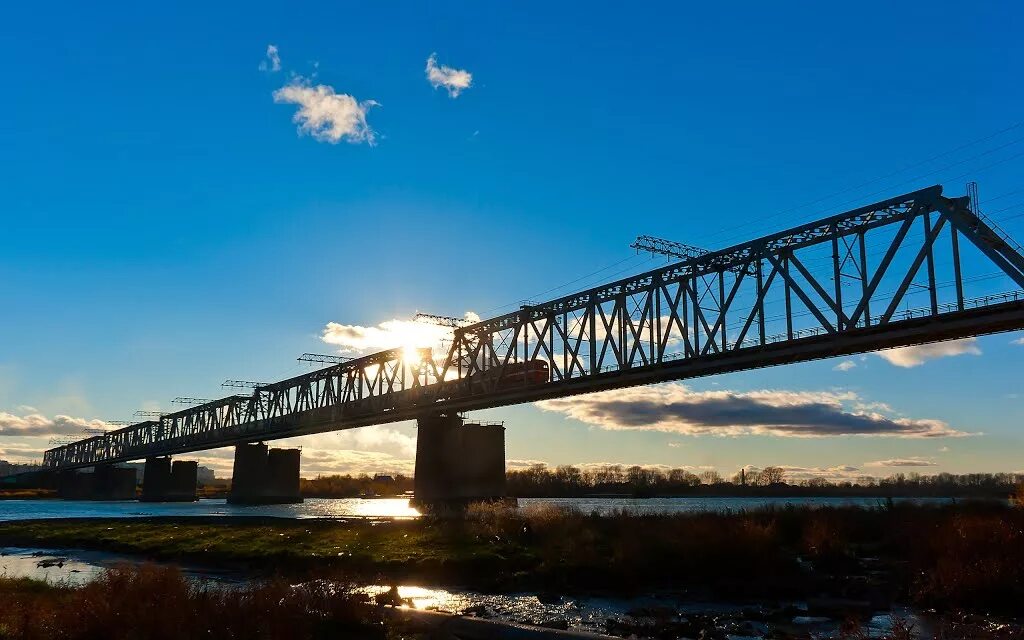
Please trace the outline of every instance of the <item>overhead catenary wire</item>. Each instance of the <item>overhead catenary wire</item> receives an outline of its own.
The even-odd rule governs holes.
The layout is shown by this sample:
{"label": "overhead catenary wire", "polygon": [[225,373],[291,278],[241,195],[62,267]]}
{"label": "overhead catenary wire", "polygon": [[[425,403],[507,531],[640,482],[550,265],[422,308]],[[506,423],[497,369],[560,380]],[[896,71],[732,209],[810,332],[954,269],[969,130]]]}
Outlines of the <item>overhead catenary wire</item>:
{"label": "overhead catenary wire", "polygon": [[[729,229],[747,228],[823,202],[848,193],[862,187],[879,182],[914,168],[926,165],[996,137],[1024,126],[1024,121],[1020,121],[986,135],[969,141],[921,161],[911,163],[899,169],[854,185],[837,190],[825,196],[750,221],[732,225]],[[1019,142],[1024,138],[1017,138],[1012,141],[977,156],[953,163],[945,168],[969,162],[1005,146]],[[721,236],[722,231],[718,231],[702,239],[703,243],[707,244],[710,240]],[[944,170],[944,168],[907,180],[912,181]],[[847,202],[855,202],[868,196],[862,196]],[[892,186],[874,192],[878,195]]]}
{"label": "overhead catenary wire", "polygon": [[[829,213],[839,213],[848,206],[864,203],[868,199],[885,194],[893,190],[916,182],[968,161],[973,160],[1009,146],[1024,141],[1024,136],[999,147],[987,151],[970,158],[959,161],[937,170],[919,175],[909,179],[869,193],[833,205]],[[1024,151],[998,160],[978,168],[939,181],[941,182],[950,182],[978,174],[986,170],[1024,156]],[[726,238],[726,242],[742,237],[742,234],[735,234]]]}

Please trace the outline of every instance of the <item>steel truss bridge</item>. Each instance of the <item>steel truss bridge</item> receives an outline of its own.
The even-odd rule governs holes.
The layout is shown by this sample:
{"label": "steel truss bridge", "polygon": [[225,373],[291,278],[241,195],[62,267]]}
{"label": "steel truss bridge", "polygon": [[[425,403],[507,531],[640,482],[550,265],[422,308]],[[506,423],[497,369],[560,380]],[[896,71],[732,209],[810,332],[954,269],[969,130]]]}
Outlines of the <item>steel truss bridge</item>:
{"label": "steel truss bridge", "polygon": [[[394,349],[352,359],[282,381],[255,387],[251,394],[221,398],[45,451],[44,466],[69,469],[411,419],[427,414],[468,411],[565,396],[812,360],[1024,328],[1024,258],[1019,247],[971,207],[969,198],[944,198],[941,186],[934,186],[716,251],[711,251],[647,272],[454,329],[448,353]],[[546,363],[547,383],[528,380],[514,373],[539,360]]]}

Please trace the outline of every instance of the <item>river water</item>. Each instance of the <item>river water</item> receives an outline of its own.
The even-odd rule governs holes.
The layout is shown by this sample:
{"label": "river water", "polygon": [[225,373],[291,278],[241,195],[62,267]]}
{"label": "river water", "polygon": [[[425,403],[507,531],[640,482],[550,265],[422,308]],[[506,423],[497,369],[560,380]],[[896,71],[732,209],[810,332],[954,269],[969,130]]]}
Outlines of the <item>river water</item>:
{"label": "river water", "polygon": [[[299,504],[244,506],[227,504],[224,499],[206,499],[191,503],[147,503],[131,501],[11,500],[0,501],[0,521],[44,518],[198,516],[264,516],[288,518],[404,518],[417,517],[421,514],[409,504],[408,498],[348,499],[326,499],[310,498]],[[885,498],[810,497],[806,498],[692,497],[636,499],[616,497],[596,498],[523,498],[518,501],[521,506],[544,503],[576,507],[586,513],[594,512],[605,514],[621,511],[641,514],[678,513],[702,511],[734,511],[772,506],[846,506],[877,507],[885,502]],[[952,500],[947,498],[896,498],[919,503],[943,503]]]}

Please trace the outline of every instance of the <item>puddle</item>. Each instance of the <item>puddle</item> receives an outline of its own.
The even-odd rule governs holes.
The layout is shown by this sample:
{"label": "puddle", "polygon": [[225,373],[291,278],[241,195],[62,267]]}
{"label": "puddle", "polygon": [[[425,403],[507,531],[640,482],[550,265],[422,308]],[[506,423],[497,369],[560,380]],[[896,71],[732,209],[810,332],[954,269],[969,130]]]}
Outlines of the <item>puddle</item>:
{"label": "puddle", "polygon": [[[13,547],[0,547],[0,576],[11,578],[28,578],[42,580],[52,584],[82,585],[94,579],[104,570],[126,564],[140,564],[137,557],[99,551],[46,549]],[[170,563],[153,563],[179,567],[188,579],[228,585],[238,585],[246,583],[249,577],[237,572],[203,569]]]}

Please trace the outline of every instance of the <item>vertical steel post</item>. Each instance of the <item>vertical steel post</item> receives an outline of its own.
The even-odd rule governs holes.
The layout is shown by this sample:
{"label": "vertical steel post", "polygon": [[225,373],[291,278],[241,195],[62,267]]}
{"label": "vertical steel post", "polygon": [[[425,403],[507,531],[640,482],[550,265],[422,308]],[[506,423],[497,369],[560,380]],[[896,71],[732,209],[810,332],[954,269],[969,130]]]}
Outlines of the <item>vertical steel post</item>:
{"label": "vertical steel post", "polygon": [[841,268],[839,254],[839,234],[837,224],[831,224],[833,260],[833,271],[835,295],[835,299],[837,314],[836,325],[837,331],[843,331],[843,321],[842,285],[841,276]]}
{"label": "vertical steel post", "polygon": [[727,338],[726,340],[725,297],[724,270],[719,270],[718,274],[719,288],[719,297],[718,302],[720,322],[721,348],[724,353],[726,349]]}
{"label": "vertical steel post", "polygon": [[957,307],[959,311],[964,311],[964,298],[959,249],[958,232],[955,226],[951,225],[951,239],[955,286],[957,301]]}
{"label": "vertical steel post", "polygon": [[[793,319],[791,299],[791,289],[789,277],[789,257],[788,252],[783,255],[782,267],[785,275],[784,280],[785,311],[787,328],[787,339],[793,340]],[[758,273],[761,273],[759,268]],[[760,283],[758,287],[760,290]]]}
{"label": "vertical steel post", "polygon": [[759,256],[755,263],[755,270],[758,301],[758,316],[760,344],[763,346],[766,342],[766,331],[764,311],[763,274],[762,265],[762,260]]}
{"label": "vertical steel post", "polygon": [[655,302],[653,306],[654,321],[655,323],[651,328],[651,334],[655,337],[657,346],[656,350],[652,350],[652,362],[657,363],[661,363],[663,354],[662,346],[661,300],[662,296],[661,279],[659,275],[652,284],[653,286],[652,292],[655,297]]}
{"label": "vertical steel post", "polygon": [[926,258],[928,281],[928,287],[930,299],[930,308],[933,315],[938,314],[937,292],[935,278],[935,269],[931,238],[931,211],[926,211],[923,216],[923,223],[926,245],[927,249]]}
{"label": "vertical steel post", "polygon": [[590,357],[589,367],[591,376],[599,373],[597,365],[597,351],[596,328],[596,321],[597,311],[595,302],[591,299],[589,303],[588,311],[590,315],[590,333],[589,337]]}
{"label": "vertical steel post", "polygon": [[697,278],[695,274],[692,279],[692,287],[690,287],[689,292],[694,314],[693,323],[694,328],[693,332],[694,350],[696,354],[700,355],[700,348],[699,335],[700,331],[698,311],[699,307],[699,303],[696,292],[697,286]]}
{"label": "vertical steel post", "polygon": [[870,313],[868,295],[868,272],[865,233],[862,231],[858,233],[858,239],[860,259],[860,265],[862,285],[862,300],[864,300],[864,319],[865,327],[870,326]]}

